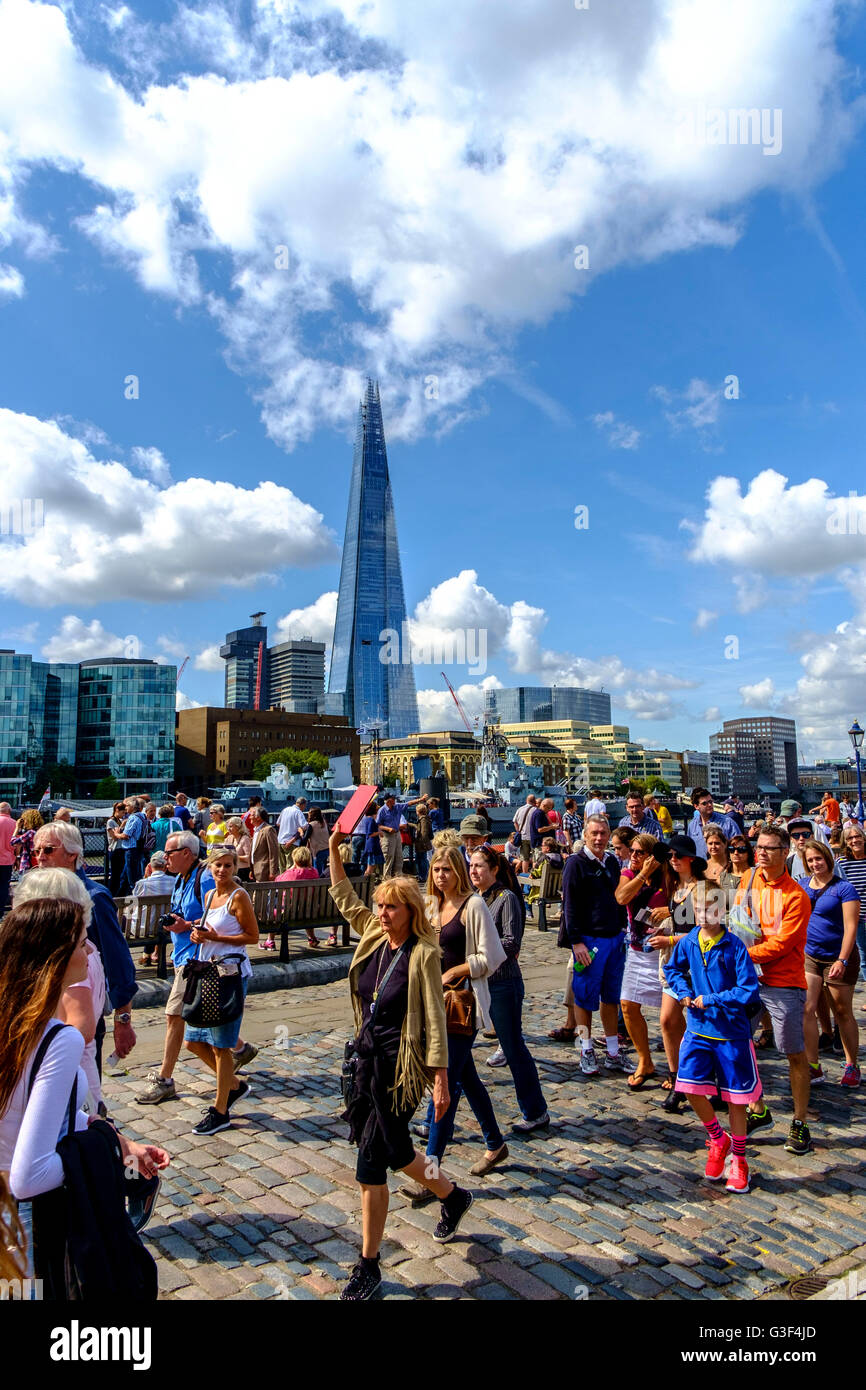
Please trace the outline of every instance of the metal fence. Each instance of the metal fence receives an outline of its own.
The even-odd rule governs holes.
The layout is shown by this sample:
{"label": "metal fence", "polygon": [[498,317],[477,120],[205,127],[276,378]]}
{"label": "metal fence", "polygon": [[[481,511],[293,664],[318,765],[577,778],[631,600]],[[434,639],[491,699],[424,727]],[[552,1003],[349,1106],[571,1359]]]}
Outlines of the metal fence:
{"label": "metal fence", "polygon": [[107,881],[107,831],[102,827],[91,829],[84,829],[79,826],[84,845],[84,865],[86,873],[93,879]]}

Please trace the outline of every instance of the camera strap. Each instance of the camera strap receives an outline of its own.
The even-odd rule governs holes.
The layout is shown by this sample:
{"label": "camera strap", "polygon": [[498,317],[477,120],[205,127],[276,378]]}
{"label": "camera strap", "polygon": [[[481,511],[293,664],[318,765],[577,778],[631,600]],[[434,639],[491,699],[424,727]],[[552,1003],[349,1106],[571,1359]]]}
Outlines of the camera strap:
{"label": "camera strap", "polygon": [[[391,975],[403,954],[405,947],[405,943],[403,943],[394,954],[386,972],[381,982],[374,991],[370,1012],[370,1023],[373,1020],[378,1002]],[[387,948],[387,942],[383,942],[381,950]]]}

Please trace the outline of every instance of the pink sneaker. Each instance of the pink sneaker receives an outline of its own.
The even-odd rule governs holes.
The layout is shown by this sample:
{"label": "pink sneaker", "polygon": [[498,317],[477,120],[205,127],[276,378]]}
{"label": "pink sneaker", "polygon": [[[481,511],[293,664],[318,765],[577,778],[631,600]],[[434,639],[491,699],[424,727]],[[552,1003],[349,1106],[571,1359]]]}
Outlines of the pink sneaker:
{"label": "pink sneaker", "polygon": [[844,1069],[839,1085],[852,1088],[861,1085],[861,1072],[860,1068],[852,1064],[847,1064]]}
{"label": "pink sneaker", "polygon": [[730,1172],[726,1186],[727,1190],[738,1193],[748,1193],[750,1189],[748,1164],[745,1158],[734,1155],[731,1162]]}
{"label": "pink sneaker", "polygon": [[262,950],[275,950],[276,948],[275,942],[272,940],[266,940],[262,945]]}
{"label": "pink sneaker", "polygon": [[732,1147],[731,1139],[728,1134],[723,1132],[722,1141],[719,1142],[708,1138],[706,1142],[709,1152],[705,1170],[705,1177],[710,1181],[720,1181],[724,1175],[725,1162]]}

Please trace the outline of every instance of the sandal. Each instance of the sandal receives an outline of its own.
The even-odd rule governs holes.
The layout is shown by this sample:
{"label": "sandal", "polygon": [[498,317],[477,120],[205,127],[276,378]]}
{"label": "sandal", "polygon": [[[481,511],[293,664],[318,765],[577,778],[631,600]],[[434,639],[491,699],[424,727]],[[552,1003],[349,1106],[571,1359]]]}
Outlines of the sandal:
{"label": "sandal", "polygon": [[627,1079],[627,1083],[630,1089],[634,1091],[642,1089],[646,1083],[657,1076],[655,1069],[651,1071],[643,1073],[633,1073]]}
{"label": "sandal", "polygon": [[757,1049],[767,1049],[773,1046],[774,1040],[772,1029],[764,1028],[757,1036],[754,1044]]}
{"label": "sandal", "polygon": [[676,1075],[670,1078],[671,1084],[668,1090],[668,1094],[661,1107],[669,1114],[679,1114],[681,1105],[685,1102],[687,1098],[685,1094],[677,1090],[675,1085],[676,1081]]}
{"label": "sandal", "polygon": [[561,1027],[552,1030],[548,1032],[547,1037],[552,1040],[560,1042],[570,1042],[574,1040],[576,1030],[573,1028]]}

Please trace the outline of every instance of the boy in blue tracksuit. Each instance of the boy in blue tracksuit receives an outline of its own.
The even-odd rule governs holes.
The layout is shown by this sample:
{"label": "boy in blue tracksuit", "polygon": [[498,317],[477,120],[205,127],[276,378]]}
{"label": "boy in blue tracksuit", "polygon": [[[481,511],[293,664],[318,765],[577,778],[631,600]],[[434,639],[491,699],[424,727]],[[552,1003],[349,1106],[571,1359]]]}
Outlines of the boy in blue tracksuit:
{"label": "boy in blue tracksuit", "polygon": [[[696,926],[678,943],[665,967],[666,984],[687,1008],[687,1030],[680,1048],[676,1088],[688,1094],[692,1107],[707,1129],[708,1158],[704,1175],[711,1181],[722,1180],[727,1160],[732,1153],[727,1189],[739,1193],[749,1192],[749,1172],[745,1156],[748,1105],[760,1098],[762,1091],[751,1034],[752,1018],[760,1009],[759,980],[745,944],[724,927],[725,890],[701,884],[695,895]],[[717,1085],[729,1109],[731,1136],[723,1133],[708,1097],[716,1094]]]}

